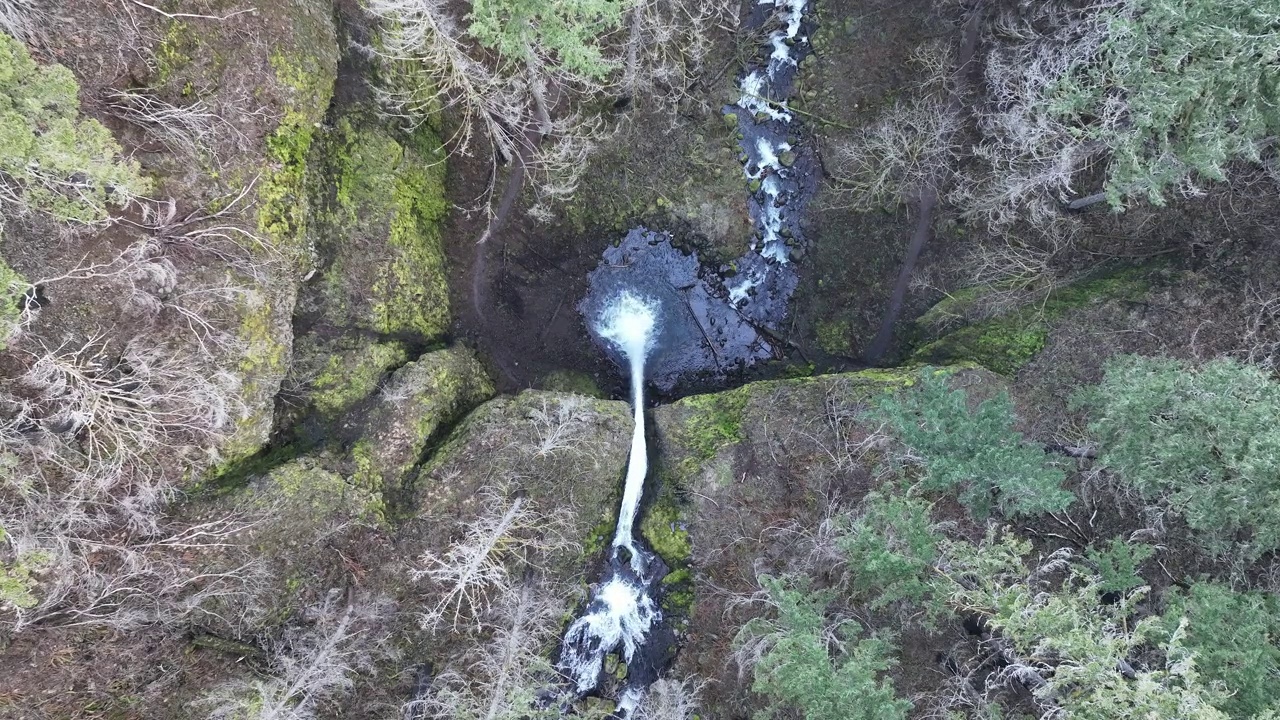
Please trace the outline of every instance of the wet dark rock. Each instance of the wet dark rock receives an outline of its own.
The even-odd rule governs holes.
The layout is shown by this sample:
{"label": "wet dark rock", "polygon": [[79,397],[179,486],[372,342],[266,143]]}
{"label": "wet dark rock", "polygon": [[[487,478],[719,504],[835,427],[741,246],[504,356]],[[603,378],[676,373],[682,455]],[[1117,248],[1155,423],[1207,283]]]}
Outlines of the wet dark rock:
{"label": "wet dark rock", "polygon": [[[669,234],[637,228],[630,231],[619,246],[606,250],[601,265],[590,274],[591,290],[578,307],[594,336],[593,322],[622,291],[631,291],[657,302],[661,308],[655,345],[645,364],[650,384],[664,391],[670,391],[683,381],[691,381],[700,376],[719,375],[771,356],[773,349],[745,316],[730,303],[722,281],[712,273],[706,279],[696,255],[684,253],[674,247]],[[626,366],[626,361],[609,342],[597,338],[601,345],[619,365]]]}

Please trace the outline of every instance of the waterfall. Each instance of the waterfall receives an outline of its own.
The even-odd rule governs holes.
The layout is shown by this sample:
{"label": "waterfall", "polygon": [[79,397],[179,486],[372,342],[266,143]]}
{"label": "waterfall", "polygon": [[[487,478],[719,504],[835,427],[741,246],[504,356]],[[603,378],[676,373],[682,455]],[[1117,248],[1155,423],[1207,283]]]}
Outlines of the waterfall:
{"label": "waterfall", "polygon": [[[653,624],[661,619],[661,613],[648,593],[649,554],[637,546],[634,539],[634,524],[643,492],[647,466],[647,451],[644,427],[644,364],[656,331],[657,315],[655,304],[625,290],[606,307],[594,327],[597,334],[615,345],[627,359],[630,369],[634,425],[624,488],[610,560],[610,572],[583,615],[571,625],[565,635],[560,667],[573,681],[578,693],[587,693],[597,686],[605,655],[621,646],[622,657],[629,663],[646,638]],[[623,565],[620,550],[628,550],[629,562]]]}
{"label": "waterfall", "polygon": [[651,346],[655,320],[654,307],[630,292],[624,292],[605,312],[597,328],[600,335],[617,345],[629,361],[634,421],[634,427],[622,500],[613,545],[614,549],[626,547],[630,553],[632,569],[638,576],[643,573],[642,556],[636,550],[633,539],[633,528],[647,473],[647,451],[644,426],[644,370],[645,358]]}
{"label": "waterfall", "polygon": [[[743,172],[754,185],[748,207],[758,233],[749,253],[738,259],[734,278],[723,282],[723,296],[714,296],[702,278],[697,259],[684,256],[644,228],[633,229],[622,244],[605,252],[606,263],[592,275],[592,291],[580,306],[596,337],[621,355],[629,367],[634,424],[623,494],[607,569],[590,603],[564,634],[558,666],[581,696],[601,689],[606,655],[616,651],[627,664],[624,682],[616,691],[615,717],[629,718],[662,668],[665,652],[676,640],[654,598],[662,598],[661,581],[667,566],[635,539],[635,525],[648,468],[644,416],[645,361],[651,360],[661,388],[670,390],[679,379],[679,373],[695,368],[722,370],[722,356],[744,359],[768,356],[768,346],[750,323],[772,326],[781,320],[799,280],[789,261],[803,254],[801,212],[816,188],[812,154],[794,137],[799,125],[786,103],[801,61],[810,52],[804,15],[808,0],[757,0],[756,13],[760,27],[774,17],[782,25],[769,34],[765,63],[748,69],[740,83],[741,97],[724,111],[735,118],[746,160]],[[702,365],[688,359],[702,357],[703,342],[710,351]],[[728,352],[740,338],[747,338],[738,352]],[[655,353],[654,338],[661,332],[663,341]],[[714,317],[711,312],[721,306],[728,314]],[[741,325],[747,332],[726,331]]]}

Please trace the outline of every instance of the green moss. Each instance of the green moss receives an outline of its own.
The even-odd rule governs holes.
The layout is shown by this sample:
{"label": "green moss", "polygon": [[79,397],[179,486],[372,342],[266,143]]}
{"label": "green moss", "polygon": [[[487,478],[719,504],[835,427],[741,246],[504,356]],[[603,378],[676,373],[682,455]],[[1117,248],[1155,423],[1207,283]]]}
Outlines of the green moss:
{"label": "green moss", "polygon": [[599,399],[606,399],[606,396],[593,379],[585,373],[568,370],[557,370],[543,377],[538,386],[543,390],[576,394]]}
{"label": "green moss", "polygon": [[361,438],[352,448],[350,453],[354,469],[351,479],[354,485],[370,491],[381,492],[383,488],[382,476],[375,458],[373,440],[366,438]]}
{"label": "green moss", "polygon": [[309,448],[303,444],[287,444],[256,451],[251,447],[237,457],[229,458],[219,463],[205,473],[201,479],[189,490],[192,495],[208,493],[213,495],[236,491],[245,486],[251,478],[266,474],[276,468],[296,459]]}
{"label": "green moss", "polygon": [[317,411],[329,417],[335,417],[370,395],[376,390],[378,383],[387,371],[407,361],[408,357],[405,347],[397,342],[373,344],[356,353],[342,353],[331,355],[325,367],[312,382],[312,401]]}
{"label": "green moss", "polygon": [[4,350],[7,346],[7,341],[18,328],[21,318],[20,313],[21,303],[29,283],[0,258],[0,350]]}
{"label": "green moss", "polygon": [[692,548],[689,533],[683,526],[680,510],[676,500],[668,493],[664,493],[654,505],[644,515],[640,524],[640,534],[653,550],[660,555],[670,568],[687,564]]}
{"label": "green moss", "polygon": [[241,395],[251,400],[250,406],[252,411],[237,419],[235,429],[230,439],[222,445],[222,453],[226,463],[232,464],[254,453],[261,445],[272,419],[273,405],[265,395],[274,394],[274,384],[285,372],[289,346],[279,335],[274,318],[274,309],[263,297],[248,294],[239,310],[241,321],[236,335],[244,348],[237,368],[242,376]]}
{"label": "green moss", "polygon": [[[995,372],[1011,376],[1028,363],[1043,349],[1053,322],[1072,310],[1099,302],[1116,299],[1138,300],[1149,291],[1150,285],[1145,269],[1135,268],[1076,283],[1053,291],[1043,302],[1018,309],[1003,316],[956,330],[917,349],[911,356],[912,361],[920,363],[949,363],[966,360],[975,362]],[[962,298],[954,302],[978,302],[981,295],[957,296]],[[950,309],[940,310],[935,320],[956,309],[954,304]]]}
{"label": "green moss", "polygon": [[891,368],[871,368],[851,373],[852,377],[883,383],[894,386],[909,387],[915,384],[919,378],[917,365]]}
{"label": "green moss", "polygon": [[818,345],[824,352],[833,355],[848,355],[852,342],[852,331],[847,319],[830,319],[817,322],[815,326],[815,338]]}
{"label": "green moss", "polygon": [[421,461],[430,443],[460,416],[493,395],[493,385],[476,359],[466,349],[455,348],[431,353],[397,370],[387,386],[386,398],[368,421],[366,434],[354,446],[351,454],[355,469],[352,478],[353,483],[376,493],[400,488],[412,469]]}
{"label": "green moss", "polygon": [[949,322],[968,317],[982,301],[994,292],[1007,291],[1015,286],[1011,283],[998,283],[971,287],[958,290],[939,301],[917,320],[917,323],[929,327],[940,327]]}
{"label": "green moss", "polygon": [[267,140],[267,156],[270,166],[259,185],[260,207],[258,223],[260,230],[282,250],[296,253],[304,248],[309,205],[305,185],[308,158],[315,135],[315,126],[322,120],[332,95],[336,73],[324,57],[277,51],[269,57],[278,82],[288,90],[290,95],[283,118]]}
{"label": "green moss", "polygon": [[381,334],[414,335],[432,340],[444,336],[451,322],[441,224],[448,210],[444,184],[444,154],[439,138],[423,127],[400,142],[378,127],[372,113],[357,109],[337,121],[331,131],[320,135],[312,177],[315,226],[311,233],[321,254],[330,261],[322,284],[327,314],[342,322],[352,322]]}
{"label": "green moss", "polygon": [[259,229],[279,248],[296,256],[304,246],[307,223],[308,204],[305,191],[306,163],[314,135],[314,129],[306,116],[298,111],[289,111],[267,141],[268,159],[272,164],[258,186],[260,205],[258,220]]}
{"label": "green moss", "polygon": [[616,531],[616,515],[611,508],[603,514],[601,520],[588,534],[582,544],[584,561],[604,552],[611,541]]}
{"label": "green moss", "polygon": [[171,20],[164,36],[154,52],[157,71],[157,80],[162,86],[191,63],[192,57],[199,49],[200,42],[190,25],[179,20]]}
{"label": "green moss", "polygon": [[1048,336],[1049,328],[1044,322],[1032,322],[1025,325],[1022,316],[984,323],[961,329],[921,348],[912,355],[912,360],[920,362],[947,362],[959,359],[971,360],[995,372],[1005,375],[1012,375],[1033,359],[1043,347]]}
{"label": "green moss", "polygon": [[[20,609],[28,609],[36,606],[40,599],[35,595],[36,581],[34,576],[48,569],[53,559],[51,554],[40,552],[21,553],[11,565],[7,563],[0,565],[0,610],[8,606]],[[0,541],[4,540],[6,533],[0,527]]]}
{"label": "green moss", "polygon": [[668,573],[662,580],[663,594],[661,603],[665,614],[669,617],[687,618],[691,615],[695,598],[695,589],[692,570],[686,567]]}
{"label": "green moss", "polygon": [[395,215],[391,222],[388,244],[398,253],[389,268],[382,272],[372,287],[374,324],[378,331],[389,334],[409,332],[428,337],[438,337],[446,332],[450,322],[445,261],[442,245],[440,223],[448,210],[444,190],[444,165],[439,163],[431,165],[422,164],[404,168],[396,179],[393,195]]}
{"label": "green moss", "polygon": [[678,403],[691,411],[679,432],[681,443],[693,453],[697,461],[709,460],[721,447],[742,440],[741,425],[745,408],[750,396],[750,386],[745,386],[737,389],[712,394],[692,396],[683,399]]}
{"label": "green moss", "polygon": [[349,513],[353,517],[372,522],[381,522],[385,517],[385,504],[380,494],[373,489],[349,482],[337,474],[324,469],[316,457],[308,457],[286,463],[271,470],[268,476],[265,494],[260,498],[261,502],[283,502],[292,514],[310,517],[324,517],[337,512]]}
{"label": "green moss", "polygon": [[294,52],[278,49],[272,53],[269,60],[278,81],[293,93],[291,104],[296,110],[306,113],[311,123],[319,122],[327,109],[336,82],[336,64],[331,64],[334,59],[317,48],[317,53]]}
{"label": "green moss", "polygon": [[362,213],[378,217],[391,215],[393,209],[390,192],[394,185],[397,170],[405,158],[404,148],[384,132],[356,129],[350,117],[343,117],[338,122],[335,129],[326,139],[324,158],[326,165],[324,179],[333,186],[335,206],[344,216],[339,220],[351,223],[358,222]]}

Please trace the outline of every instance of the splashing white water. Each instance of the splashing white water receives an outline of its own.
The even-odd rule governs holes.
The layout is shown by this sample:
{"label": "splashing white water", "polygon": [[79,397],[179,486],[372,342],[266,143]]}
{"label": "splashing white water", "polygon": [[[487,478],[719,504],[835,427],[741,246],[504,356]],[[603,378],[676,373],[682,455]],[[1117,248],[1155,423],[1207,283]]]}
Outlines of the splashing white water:
{"label": "splashing white water", "polygon": [[634,521],[642,495],[647,468],[647,450],[644,431],[644,362],[652,343],[656,322],[655,310],[652,304],[629,292],[624,292],[604,313],[596,329],[600,335],[614,343],[627,357],[630,364],[634,426],[623,496],[613,546],[617,548],[624,547],[630,551],[632,569],[638,576],[643,574],[643,557],[636,550],[633,538]]}
{"label": "splashing white water", "polygon": [[586,693],[595,687],[604,655],[621,645],[624,660],[630,663],[655,621],[660,620],[660,613],[643,589],[636,587],[623,578],[614,576],[601,587],[592,605],[598,608],[575,621],[565,635],[566,647],[585,647],[587,651],[566,656],[566,665],[579,693]]}

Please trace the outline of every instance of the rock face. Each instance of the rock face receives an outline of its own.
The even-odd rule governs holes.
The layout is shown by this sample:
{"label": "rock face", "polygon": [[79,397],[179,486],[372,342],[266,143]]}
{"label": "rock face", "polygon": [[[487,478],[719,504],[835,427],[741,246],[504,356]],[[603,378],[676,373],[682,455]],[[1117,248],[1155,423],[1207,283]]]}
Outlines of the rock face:
{"label": "rock face", "polygon": [[627,460],[632,424],[628,403],[546,391],[527,391],[515,397],[500,397],[483,405],[470,414],[420,474],[414,486],[419,517],[431,524],[447,528],[474,516],[488,488],[526,496],[534,503],[567,523],[565,531],[581,546],[563,570],[575,574],[587,571],[578,560],[592,548],[591,538],[610,535]]}
{"label": "rock face", "polygon": [[[240,383],[244,411],[222,449],[228,462],[248,456],[266,443],[272,430],[274,401],[289,370],[293,346],[293,316],[299,285],[309,265],[311,253],[306,238],[310,209],[306,194],[307,159],[312,149],[314,130],[331,102],[337,74],[338,42],[332,14],[323,4],[307,0],[288,0],[267,11],[285,28],[279,39],[261,48],[263,65],[270,68],[270,84],[279,96],[279,119],[247,160],[261,168],[255,189],[258,200],[255,232],[266,242],[260,257],[251,258],[251,265],[270,269],[244,278],[251,281],[236,308],[238,320],[237,339],[244,349],[236,364],[243,377]],[[247,77],[218,79],[229,89],[241,85],[263,66],[245,61],[219,64],[231,75],[242,74]]]}
{"label": "rock face", "polygon": [[289,426],[310,408],[332,421],[366,397],[383,374],[403,363],[412,350],[435,344],[446,334],[451,320],[440,225],[447,209],[443,186],[445,165],[440,141],[425,124],[410,136],[393,135],[379,125],[371,109],[344,106],[333,111],[330,125],[318,133],[309,164],[309,202],[313,210],[307,233],[316,258],[315,271],[301,290],[296,316],[300,333],[296,339],[291,374],[298,379],[299,397],[290,410],[278,414],[277,425]]}
{"label": "rock face", "polygon": [[457,347],[426,354],[396,370],[376,397],[376,405],[366,419],[364,433],[350,451],[355,467],[352,477],[353,484],[380,494],[388,488],[398,488],[423,457],[429,443],[472,408],[493,395],[493,386],[484,369],[468,349]]}

